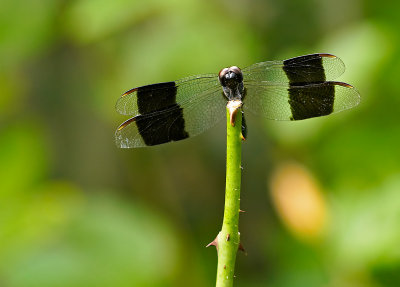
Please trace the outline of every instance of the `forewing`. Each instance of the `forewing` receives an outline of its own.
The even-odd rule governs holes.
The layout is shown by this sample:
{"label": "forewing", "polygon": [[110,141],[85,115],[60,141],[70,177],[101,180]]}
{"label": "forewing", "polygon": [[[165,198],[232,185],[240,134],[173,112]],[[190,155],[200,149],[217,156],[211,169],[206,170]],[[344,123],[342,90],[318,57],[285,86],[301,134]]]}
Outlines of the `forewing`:
{"label": "forewing", "polygon": [[160,83],[138,87],[125,92],[118,100],[116,104],[116,109],[119,114],[136,116],[136,115],[149,113],[168,108],[174,104],[182,104],[194,97],[202,93],[219,85],[217,76],[213,74],[204,74],[185,78],[175,81]]}
{"label": "forewing", "polygon": [[265,82],[246,84],[246,95],[244,101],[244,109],[263,116],[269,119],[278,120],[300,120],[315,117],[323,116],[349,109],[359,104],[360,100],[360,96],[357,90],[352,86],[348,84],[340,82],[327,82],[298,86],[290,86],[287,84],[273,84]]}
{"label": "forewing", "polygon": [[282,61],[268,61],[254,64],[242,70],[245,84],[248,82],[257,81],[266,81],[272,83],[308,84],[322,82],[329,80],[333,80],[340,76],[345,70],[345,66],[341,59],[331,54],[312,54],[297,57]]}
{"label": "forewing", "polygon": [[212,88],[194,95],[188,96],[185,101],[181,101],[177,104],[165,109],[133,117],[122,124],[117,130],[115,135],[117,146],[124,148],[132,148],[156,145],[173,141],[178,141],[186,138],[195,136],[206,130],[216,124],[225,114],[226,101],[222,95],[222,89],[217,85]]}

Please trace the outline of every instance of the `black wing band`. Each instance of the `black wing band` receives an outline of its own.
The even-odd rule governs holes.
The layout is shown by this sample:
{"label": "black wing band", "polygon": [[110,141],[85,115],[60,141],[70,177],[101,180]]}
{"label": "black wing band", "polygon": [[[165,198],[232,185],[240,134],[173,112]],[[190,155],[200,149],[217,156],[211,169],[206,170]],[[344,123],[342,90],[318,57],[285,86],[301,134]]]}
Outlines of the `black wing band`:
{"label": "black wing band", "polygon": [[297,86],[290,86],[288,90],[289,94],[289,102],[292,114],[291,120],[301,120],[310,118],[315,117],[323,116],[331,114],[333,110],[335,94],[335,88],[334,83],[330,82],[326,82],[317,86],[313,85],[296,87]]}
{"label": "black wing band", "polygon": [[174,82],[167,82],[163,83],[159,83],[136,88],[137,96],[137,105],[140,115],[137,116],[123,123],[118,130],[120,130],[129,124],[136,124],[138,132],[146,145],[150,146],[184,139],[189,136],[185,129],[185,122],[183,116],[182,108],[176,103],[177,88]]}
{"label": "black wing band", "polygon": [[176,104],[176,100],[177,88],[174,81],[168,82],[160,83],[139,87],[135,89],[137,92],[137,102],[138,110],[140,114],[145,114],[162,110],[170,107]]}
{"label": "black wing band", "polygon": [[[291,120],[299,120],[331,114],[333,112],[335,89],[333,84],[329,82],[319,86],[312,86],[315,84],[324,83],[326,79],[325,71],[323,65],[323,57],[329,57],[329,54],[313,54],[294,58],[283,61],[283,68],[289,80],[289,87],[288,91],[289,95],[289,103],[291,108],[292,114]],[[307,75],[307,81],[304,81],[304,75]]]}
{"label": "black wing band", "polygon": [[335,56],[327,54],[312,54],[310,55],[300,56],[283,61],[283,68],[288,78],[290,84],[296,85],[300,85],[318,83],[326,81],[326,77],[324,68],[323,63],[323,57],[332,56],[330,57],[336,58]]}

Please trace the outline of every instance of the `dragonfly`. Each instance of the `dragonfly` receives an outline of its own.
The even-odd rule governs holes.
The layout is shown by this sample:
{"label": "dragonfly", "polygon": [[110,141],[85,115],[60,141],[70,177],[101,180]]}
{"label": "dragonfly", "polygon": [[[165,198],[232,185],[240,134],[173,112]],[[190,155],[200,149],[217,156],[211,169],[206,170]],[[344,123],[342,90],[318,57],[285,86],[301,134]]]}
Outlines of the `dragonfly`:
{"label": "dragonfly", "polygon": [[203,74],[184,78],[174,81],[158,83],[134,88],[127,91],[117,100],[116,107],[117,113],[131,117],[118,127],[115,133],[116,146],[123,148],[134,148],[152,146],[181,140],[198,135],[213,126],[225,116],[227,104],[233,101],[239,101],[242,107],[243,116],[242,123],[242,134],[245,139],[247,132],[247,128],[244,116],[247,112],[253,113],[272,120],[282,120],[295,121],[328,115],[352,108],[360,103],[360,95],[356,88],[349,84],[332,80],[343,74],[345,70],[345,65],[341,59],[331,54],[320,53],[301,56],[285,60],[260,62],[243,69],[234,66],[222,69],[218,74]]}

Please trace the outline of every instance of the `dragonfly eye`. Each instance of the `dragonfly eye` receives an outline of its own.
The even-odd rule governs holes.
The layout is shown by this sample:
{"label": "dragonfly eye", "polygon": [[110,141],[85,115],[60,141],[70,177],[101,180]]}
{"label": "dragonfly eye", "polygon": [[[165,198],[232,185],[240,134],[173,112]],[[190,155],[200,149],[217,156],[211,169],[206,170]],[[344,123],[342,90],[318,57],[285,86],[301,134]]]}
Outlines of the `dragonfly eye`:
{"label": "dragonfly eye", "polygon": [[243,80],[243,76],[241,71],[238,67],[234,66],[231,67],[222,69],[219,74],[219,78],[221,85],[225,87],[225,86],[234,84],[235,85],[242,82]]}
{"label": "dragonfly eye", "polygon": [[233,66],[228,69],[236,74],[242,74],[242,73],[240,68],[236,66]]}
{"label": "dragonfly eye", "polygon": [[226,86],[225,77],[228,72],[228,68],[226,68],[222,69],[219,73],[219,80],[222,86],[225,86],[225,84]]}

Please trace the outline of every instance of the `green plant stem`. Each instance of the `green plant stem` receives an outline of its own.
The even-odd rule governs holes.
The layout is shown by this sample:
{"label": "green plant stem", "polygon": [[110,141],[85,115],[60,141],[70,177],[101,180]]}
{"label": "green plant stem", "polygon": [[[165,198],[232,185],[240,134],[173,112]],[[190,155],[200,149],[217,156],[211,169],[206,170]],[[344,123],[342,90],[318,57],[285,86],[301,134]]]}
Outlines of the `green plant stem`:
{"label": "green plant stem", "polygon": [[241,110],[239,109],[236,116],[235,124],[233,127],[230,122],[230,115],[227,108],[227,152],[226,175],[226,182],[225,203],[223,224],[222,229],[217,238],[218,246],[218,263],[216,287],[222,287],[233,286],[234,272],[236,257],[240,242],[240,234],[238,228],[239,219],[240,201],[241,175],[241,133],[242,117]]}

